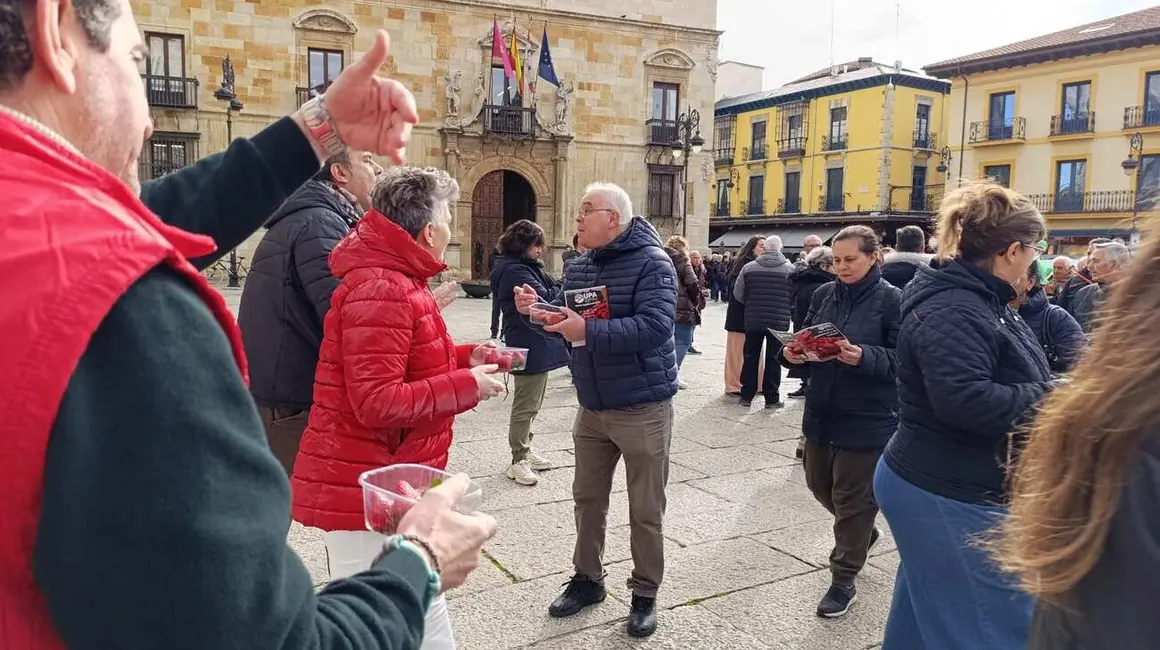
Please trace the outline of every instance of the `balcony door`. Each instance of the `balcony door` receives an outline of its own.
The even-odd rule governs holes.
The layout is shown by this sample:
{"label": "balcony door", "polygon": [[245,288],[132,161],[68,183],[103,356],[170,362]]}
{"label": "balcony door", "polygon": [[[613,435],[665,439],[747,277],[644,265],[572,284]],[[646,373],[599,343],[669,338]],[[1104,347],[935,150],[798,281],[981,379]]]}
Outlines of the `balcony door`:
{"label": "balcony door", "polygon": [[764,214],[763,198],[764,198],[764,176],[754,176],[749,179],[747,210],[747,214],[752,215],[759,215]]}
{"label": "balcony door", "polygon": [[984,178],[995,182],[1005,187],[1010,187],[1011,179],[1011,165],[1003,164],[1005,165],[988,165],[983,168],[983,174]]}
{"label": "balcony door", "polygon": [[1157,205],[1160,194],[1160,155],[1143,155],[1140,160],[1140,166],[1138,172],[1137,200],[1139,209],[1144,210],[1150,210]]}
{"label": "balcony door", "polygon": [[835,212],[844,211],[844,168],[839,168],[826,169],[826,190],[824,211]]}
{"label": "balcony door", "polygon": [[833,151],[846,149],[846,144],[848,124],[847,120],[848,112],[848,108],[843,106],[830,109],[830,125],[828,145],[828,150]]}
{"label": "balcony door", "polygon": [[916,111],[915,148],[926,149],[931,148],[930,135],[931,133],[930,128],[931,106],[927,104],[917,104]]}
{"label": "balcony door", "polygon": [[308,84],[310,89],[323,93],[342,71],[344,66],[344,53],[341,51],[310,48],[308,52]]}
{"label": "balcony door", "polygon": [[1084,196],[1084,189],[1086,185],[1086,160],[1075,160],[1073,161],[1061,161],[1057,163],[1056,185],[1054,195],[1054,212],[1079,212],[1083,210]]}
{"label": "balcony door", "polygon": [[716,212],[717,216],[729,216],[729,181],[725,179],[718,179],[717,184],[717,197]]}
{"label": "balcony door", "polygon": [[1143,126],[1153,126],[1160,125],[1160,71],[1147,73],[1145,83],[1145,99],[1143,121]]}
{"label": "balcony door", "polygon": [[187,105],[184,76],[185,76],[184,39],[181,35],[150,33],[145,36],[149,51],[149,57],[146,61],[146,92],[151,105],[180,107]]}
{"label": "balcony door", "polygon": [[927,170],[927,166],[914,166],[912,170],[912,183],[909,211],[926,211],[926,190]]}
{"label": "balcony door", "polygon": [[679,102],[679,84],[663,82],[654,82],[652,88],[652,101],[650,126],[650,143],[665,146],[672,145],[678,138],[676,119],[677,121]]}
{"label": "balcony door", "polygon": [[801,206],[800,195],[801,193],[800,184],[801,173],[796,171],[785,173],[784,206],[783,213],[794,214],[801,212]]}
{"label": "balcony door", "polygon": [[1089,131],[1089,123],[1091,92],[1091,83],[1086,81],[1077,83],[1065,84],[1062,90],[1062,102],[1060,116],[1059,133],[1063,134],[1078,133],[1084,133]]}
{"label": "balcony door", "polygon": [[990,94],[989,109],[988,140],[995,140],[1011,139],[1014,133],[1015,103],[1015,92],[1010,92]]}
{"label": "balcony door", "polygon": [[751,127],[751,137],[750,160],[762,160],[766,158],[767,130],[767,122],[763,117],[762,120],[752,122]]}

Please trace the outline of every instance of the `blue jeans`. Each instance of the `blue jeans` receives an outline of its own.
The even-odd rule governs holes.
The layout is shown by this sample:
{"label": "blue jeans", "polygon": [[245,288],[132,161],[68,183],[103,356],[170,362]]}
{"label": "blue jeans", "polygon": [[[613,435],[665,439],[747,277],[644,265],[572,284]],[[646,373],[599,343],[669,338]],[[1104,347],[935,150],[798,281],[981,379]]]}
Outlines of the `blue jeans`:
{"label": "blue jeans", "polygon": [[679,370],[688,351],[693,341],[693,334],[695,326],[693,324],[679,323],[674,323],[674,344],[676,349],[677,361],[677,366]]}
{"label": "blue jeans", "polygon": [[1034,605],[1033,599],[1017,587],[1012,577],[1000,571],[979,542],[987,537],[1006,512],[1004,508],[964,503],[922,490],[900,477],[880,459],[874,478],[875,497],[897,543],[900,562],[882,650],[1021,650],[1026,649]]}

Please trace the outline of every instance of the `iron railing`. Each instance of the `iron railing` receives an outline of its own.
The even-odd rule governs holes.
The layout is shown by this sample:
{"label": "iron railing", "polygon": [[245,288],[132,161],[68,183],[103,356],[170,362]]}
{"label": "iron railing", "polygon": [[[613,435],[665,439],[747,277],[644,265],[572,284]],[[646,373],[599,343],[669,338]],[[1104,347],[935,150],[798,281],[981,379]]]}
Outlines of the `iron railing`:
{"label": "iron railing", "polygon": [[1002,141],[1024,141],[1026,137],[1026,119],[1022,117],[1014,117],[1009,121],[982,121],[970,123],[969,143],[975,143]]}
{"label": "iron railing", "polygon": [[916,192],[912,191],[908,203],[908,210],[914,212],[935,212],[935,207],[936,197],[931,193],[924,191]]}
{"label": "iron railing", "polygon": [[800,197],[790,197],[788,198],[778,199],[776,214],[796,214],[801,212],[801,204]]}
{"label": "iron railing", "polygon": [[658,119],[650,119],[645,122],[647,132],[648,144],[650,145],[671,146],[678,141],[678,123],[676,120]]}
{"label": "iron railing", "polygon": [[785,138],[778,140],[778,148],[779,158],[788,158],[805,156],[806,136],[795,136],[793,137]]}
{"label": "iron railing", "polygon": [[1050,124],[1050,135],[1054,136],[1078,134],[1094,133],[1095,129],[1095,112],[1087,112],[1085,113],[1076,113],[1069,117],[1058,115],[1052,116]]}
{"label": "iron railing", "polygon": [[300,107],[311,99],[311,95],[312,89],[304,87],[296,87],[295,91],[296,93],[296,104]]}
{"label": "iron railing", "polygon": [[927,128],[916,128],[914,134],[914,149],[935,150],[938,148],[937,134],[933,133]]}
{"label": "iron railing", "polygon": [[196,135],[161,133],[155,133],[144,144],[139,160],[139,179],[143,181],[160,178],[195,162],[198,158],[198,140]]}
{"label": "iron railing", "polygon": [[1134,193],[1130,190],[1113,190],[1109,191],[1068,191],[1049,193],[1028,194],[1028,198],[1042,213],[1105,213],[1128,212],[1133,210]]}
{"label": "iron railing", "polygon": [[847,150],[848,135],[843,134],[843,135],[836,137],[828,136],[823,136],[821,140],[822,150],[827,152]]}
{"label": "iron railing", "polygon": [[751,161],[764,160],[766,157],[766,143],[764,140],[760,140],[753,143],[752,147],[750,147],[748,160]]}
{"label": "iron railing", "polygon": [[729,207],[727,203],[720,203],[715,205],[712,216],[717,217],[726,217],[730,216],[730,212]]}
{"label": "iron railing", "polygon": [[483,113],[483,129],[489,133],[511,136],[529,136],[533,134],[535,119],[535,109],[528,107],[489,105],[485,105]]}
{"label": "iron railing", "polygon": [[845,212],[845,195],[844,194],[834,197],[824,195],[819,197],[818,207],[819,211],[830,212]]}
{"label": "iron railing", "polygon": [[748,202],[746,206],[745,214],[750,215],[760,215],[764,214],[763,207],[763,200],[758,200],[756,201]]}
{"label": "iron railing", "polygon": [[1160,125],[1160,105],[1152,105],[1148,106],[1134,106],[1125,108],[1123,126],[1124,129],[1133,129]]}
{"label": "iron railing", "polygon": [[172,77],[146,74],[142,74],[148,104],[155,107],[176,108],[197,108],[197,91],[200,82],[195,78]]}
{"label": "iron railing", "polygon": [[716,149],[714,153],[715,166],[729,166],[733,164],[734,160],[734,152],[732,147],[725,149]]}

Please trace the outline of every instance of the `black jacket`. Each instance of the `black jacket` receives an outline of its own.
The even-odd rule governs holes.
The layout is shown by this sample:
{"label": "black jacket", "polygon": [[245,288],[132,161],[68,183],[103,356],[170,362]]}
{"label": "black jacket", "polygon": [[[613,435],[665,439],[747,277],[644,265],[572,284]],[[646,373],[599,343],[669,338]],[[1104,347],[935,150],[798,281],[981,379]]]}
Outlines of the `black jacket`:
{"label": "black jacket", "polygon": [[[425,563],[408,553],[394,551],[369,570],[316,591],[300,557],[285,545],[290,505],[289,479],[270,451],[259,415],[219,324],[189,284],[169,268],[158,267],[136,282],[115,304],[87,345],[62,399],[46,453],[41,510],[34,550],[33,576],[67,648],[135,650],[217,648],[349,649],[353,647],[418,648],[429,594]],[[291,119],[280,120],[250,139],[236,139],[227,150],[142,187],[143,202],[169,224],[214,237],[224,252],[244,241],[319,166],[316,153]],[[217,257],[197,260],[203,269]]]}
{"label": "black jacket", "polygon": [[1065,283],[1055,298],[1055,303],[1074,315],[1073,310],[1073,302],[1080,289],[1091,284],[1092,280],[1088,276],[1086,272],[1076,274]]}
{"label": "black jacket", "polygon": [[836,276],[820,269],[805,267],[796,269],[792,276],[792,291],[793,305],[792,318],[795,331],[802,328],[809,311],[813,295],[816,289],[822,285],[836,280]]}
{"label": "black jacket", "polygon": [[1062,307],[1050,303],[1043,288],[1038,288],[1029,295],[1026,303],[1019,308],[1019,313],[1034,334],[1044,350],[1053,372],[1060,373],[1068,371],[1078,360],[1080,356],[1087,347],[1087,342],[1080,324]]}
{"label": "black jacket", "polygon": [[920,266],[928,266],[932,256],[928,254],[907,252],[895,252],[884,257],[882,269],[883,279],[902,290],[913,278]]}
{"label": "black jacket", "polygon": [[885,449],[884,459],[899,476],[926,491],[967,503],[1002,503],[1005,499],[1005,465],[1008,454],[1008,434],[1014,431],[1048,390],[1052,372],[1034,334],[1008,304],[1016,296],[1011,285],[969,264],[956,260],[921,268],[903,293],[902,322],[898,341],[900,420],[897,432]]}
{"label": "black jacket", "polygon": [[788,261],[782,253],[774,251],[767,251],[753,261],[743,267],[735,282],[734,293],[738,301],[745,305],[745,331],[750,332],[759,332],[769,328],[781,331],[789,331],[792,313],[792,286],[791,275],[794,270],[794,265]]}
{"label": "black jacket", "polygon": [[1111,520],[1103,551],[1091,570],[1071,591],[1071,611],[1041,603],[1036,607],[1027,650],[1145,650],[1155,648],[1160,637],[1160,617],[1156,617],[1156,603],[1160,595],[1160,452],[1156,430],[1147,435],[1128,476],[1120,497],[1119,505]]}
{"label": "black jacket", "polygon": [[514,288],[526,284],[532,286],[540,297],[549,302],[562,296],[562,287],[546,272],[539,260],[521,259],[501,254],[496,256],[490,278],[493,305],[502,312],[503,340],[508,346],[529,348],[527,365],[524,371],[515,372],[511,374],[538,374],[566,366],[570,358],[569,351],[563,339],[558,337],[547,338],[532,329],[516,310]]}
{"label": "black jacket", "polygon": [[291,196],[266,223],[267,231],[254,253],[250,273],[244,286],[239,312],[239,320],[250,369],[250,390],[259,405],[305,410],[312,405],[313,384],[323,332],[323,321],[329,308],[331,295],[340,282],[331,275],[328,260],[330,252],[348,233],[360,217],[356,208],[329,183],[311,179]]}
{"label": "black jacket", "polygon": [[[837,281],[823,285],[816,290],[804,326],[832,323],[846,335],[850,342],[862,348],[862,362],[857,368],[835,360],[808,364],[810,381],[807,388],[802,428],[804,435],[813,442],[842,449],[867,450],[883,448],[897,428],[897,392],[895,382],[898,364],[896,349],[900,324],[901,291],[882,279],[880,268],[875,267],[858,283],[847,285]],[[783,366],[796,367],[780,357]]]}

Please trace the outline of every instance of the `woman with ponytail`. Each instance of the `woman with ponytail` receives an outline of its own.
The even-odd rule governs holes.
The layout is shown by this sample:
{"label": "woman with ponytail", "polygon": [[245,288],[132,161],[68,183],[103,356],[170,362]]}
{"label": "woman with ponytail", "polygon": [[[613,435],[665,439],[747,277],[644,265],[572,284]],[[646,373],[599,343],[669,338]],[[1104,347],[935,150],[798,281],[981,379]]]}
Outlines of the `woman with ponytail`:
{"label": "woman with ponytail", "polygon": [[[744,244],[730,266],[725,279],[727,286],[730,288],[725,323],[727,334],[726,356],[724,367],[725,390],[727,395],[738,396],[741,392],[741,374],[743,362],[745,335],[745,305],[732,296],[732,289],[743,267],[764,253],[765,236],[753,236]],[[758,391],[760,391],[764,369],[764,359],[762,357],[758,371]]]}
{"label": "woman with ponytail", "polygon": [[1050,387],[1051,372],[1040,344],[1010,304],[1016,293],[1014,286],[1041,252],[1036,246],[1047,234],[1042,216],[1026,197],[992,182],[969,184],[946,195],[938,216],[939,256],[927,267],[921,267],[903,292],[898,349],[899,426],[876,468],[874,494],[897,542],[900,561],[883,650],[1013,650],[1026,648],[1033,603],[1012,575],[1000,572],[981,541],[1004,517],[1008,498],[1006,472],[1018,455],[1021,440],[1015,434]]}

